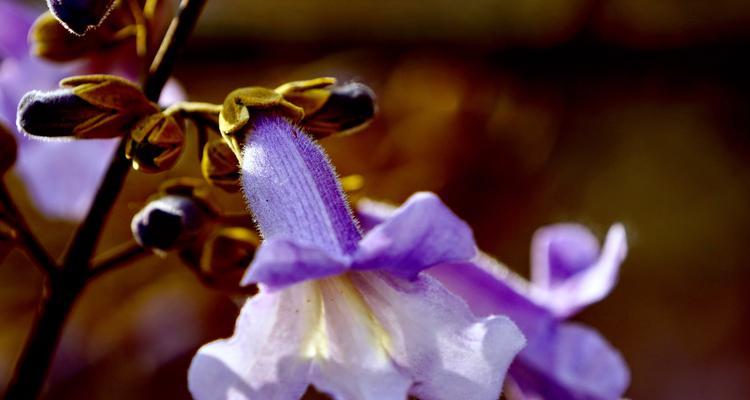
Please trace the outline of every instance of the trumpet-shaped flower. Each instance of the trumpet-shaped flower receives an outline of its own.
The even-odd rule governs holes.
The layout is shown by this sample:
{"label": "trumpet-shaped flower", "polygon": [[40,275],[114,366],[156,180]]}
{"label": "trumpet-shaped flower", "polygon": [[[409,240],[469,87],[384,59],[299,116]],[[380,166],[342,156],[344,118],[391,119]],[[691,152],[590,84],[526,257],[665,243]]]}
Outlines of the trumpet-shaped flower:
{"label": "trumpet-shaped flower", "polygon": [[[447,263],[432,268],[428,272],[452,292],[463,298],[476,315],[504,314],[510,317],[521,329],[527,340],[527,346],[521,351],[509,370],[510,383],[505,397],[513,399],[576,399],[607,400],[621,398],[629,383],[629,371],[620,354],[595,331],[580,324],[565,322],[566,318],[588,305],[604,298],[615,285],[620,265],[626,255],[627,247],[624,228],[618,224],[611,226],[602,249],[593,234],[583,226],[572,224],[559,224],[539,229],[533,238],[531,256],[531,282],[527,282],[488,256],[481,254],[469,262]],[[364,199],[357,210],[365,230],[380,223],[393,214],[394,207]]]}
{"label": "trumpet-shaped flower", "polygon": [[189,369],[189,388],[196,399],[295,399],[302,396],[310,384],[338,399],[404,399],[409,394],[425,399],[498,399],[508,365],[525,342],[517,327],[506,317],[491,315],[477,319],[464,302],[444,288],[436,279],[419,272],[436,264],[469,260],[476,252],[471,230],[431,193],[416,194],[390,216],[363,237],[351,214],[333,170],[323,152],[306,134],[278,116],[263,116],[258,119],[242,151],[242,182],[245,195],[264,239],[244,279],[259,285],[260,292],[244,304],[233,337],[202,346]]}

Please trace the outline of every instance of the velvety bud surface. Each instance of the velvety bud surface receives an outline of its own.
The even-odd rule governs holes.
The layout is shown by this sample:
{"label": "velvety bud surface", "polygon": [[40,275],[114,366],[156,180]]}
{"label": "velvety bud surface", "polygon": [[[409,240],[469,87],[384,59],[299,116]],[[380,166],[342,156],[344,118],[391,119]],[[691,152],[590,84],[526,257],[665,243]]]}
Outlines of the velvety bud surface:
{"label": "velvety bud surface", "polygon": [[64,26],[72,32],[79,35],[83,35],[89,30],[99,25],[107,15],[115,2],[114,0],[46,0],[50,10],[60,22]]}

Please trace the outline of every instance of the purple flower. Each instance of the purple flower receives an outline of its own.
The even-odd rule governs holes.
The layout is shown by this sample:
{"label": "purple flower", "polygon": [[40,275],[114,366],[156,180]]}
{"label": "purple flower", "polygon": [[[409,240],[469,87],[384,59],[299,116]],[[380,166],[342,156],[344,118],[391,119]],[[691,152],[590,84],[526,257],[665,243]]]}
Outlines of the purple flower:
{"label": "purple flower", "polygon": [[[15,130],[16,113],[20,99],[30,90],[50,90],[56,88],[62,78],[73,75],[109,71],[91,69],[90,65],[84,63],[54,64],[30,56],[27,40],[28,31],[36,16],[33,10],[11,0],[3,0],[0,4],[0,47],[0,122],[17,133],[19,149],[15,170],[26,185],[29,194],[40,211],[49,217],[75,221],[82,219],[87,212],[100,182],[117,146],[117,140],[93,140],[62,142],[39,141],[26,137]],[[169,103],[185,97],[177,85],[173,83],[166,90],[161,102]]]}
{"label": "purple flower", "polygon": [[[627,252],[627,246],[624,228],[618,224],[611,227],[601,250],[595,236],[583,226],[572,224],[560,224],[539,229],[534,237],[532,247],[532,279],[530,283],[482,253],[469,262],[445,263],[427,271],[452,292],[462,297],[477,316],[503,314],[510,317],[521,329],[527,340],[527,344],[514,361],[509,371],[509,389],[505,396],[514,399],[586,399],[607,400],[620,398],[629,384],[629,371],[621,355],[595,331],[580,324],[565,322],[565,319],[584,307],[605,297],[615,285],[619,268]],[[381,222],[393,213],[393,207],[367,200],[359,203],[358,214],[365,228]]]}
{"label": "purple flower", "polygon": [[419,272],[434,265],[471,259],[476,252],[470,229],[433,195],[424,192],[413,196],[391,216],[362,237],[324,152],[304,133],[280,117],[260,117],[242,152],[242,182],[246,198],[264,239],[245,277],[246,282],[259,282],[259,294],[245,302],[232,337],[202,346],[189,369],[189,388],[196,399],[296,399],[304,394],[309,384],[339,399],[405,399],[407,393],[425,399],[498,399],[508,366],[525,341],[511,320],[494,315],[476,319],[463,301],[446,290],[437,280]]}

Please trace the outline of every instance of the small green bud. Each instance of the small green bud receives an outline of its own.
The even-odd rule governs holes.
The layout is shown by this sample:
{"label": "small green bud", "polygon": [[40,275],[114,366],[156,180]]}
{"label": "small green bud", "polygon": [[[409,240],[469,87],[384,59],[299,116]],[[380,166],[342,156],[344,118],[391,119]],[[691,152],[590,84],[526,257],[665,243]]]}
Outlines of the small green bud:
{"label": "small green bud", "polygon": [[246,228],[240,227],[222,227],[211,234],[203,247],[197,272],[202,281],[209,286],[224,291],[248,294],[252,294],[257,291],[256,286],[244,287],[239,284],[252,260],[260,241],[256,233]]}
{"label": "small green bud", "polygon": [[220,138],[207,142],[203,149],[203,154],[201,162],[201,168],[204,178],[212,185],[219,187],[228,192],[237,192],[241,189],[240,180],[240,167],[237,157],[224,139]]}
{"label": "small green bud", "polygon": [[150,173],[161,172],[174,166],[185,144],[185,136],[182,129],[173,117],[158,113],[142,119],[132,129],[126,145],[126,157],[132,160],[134,169]]}

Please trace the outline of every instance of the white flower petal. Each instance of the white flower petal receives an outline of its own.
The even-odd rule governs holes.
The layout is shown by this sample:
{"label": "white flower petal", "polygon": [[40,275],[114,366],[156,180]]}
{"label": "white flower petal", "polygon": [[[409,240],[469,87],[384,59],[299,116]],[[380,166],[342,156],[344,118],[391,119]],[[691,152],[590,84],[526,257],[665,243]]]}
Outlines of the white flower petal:
{"label": "white flower petal", "polygon": [[251,400],[298,399],[305,393],[309,381],[310,359],[306,355],[308,345],[313,341],[321,316],[322,304],[319,291],[313,284],[303,283],[275,292],[268,292],[263,290],[244,305],[236,326],[234,336],[225,340],[218,340],[203,346],[193,360],[188,373],[189,389],[196,400],[236,399]]}
{"label": "white flower petal", "polygon": [[441,399],[483,399],[494,400],[499,397],[506,372],[513,358],[524,345],[525,340],[518,328],[506,317],[491,317],[477,320],[463,302],[440,285],[433,277],[421,276],[412,282],[379,273],[369,272],[350,275],[375,316],[389,335],[389,352],[397,364],[410,374],[414,382],[410,393],[424,400]]}

